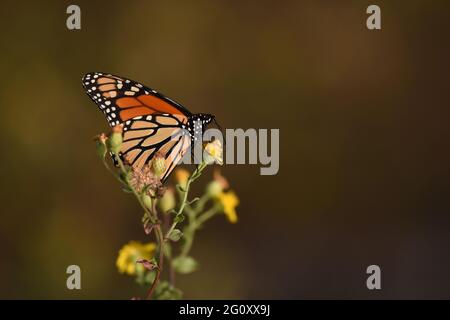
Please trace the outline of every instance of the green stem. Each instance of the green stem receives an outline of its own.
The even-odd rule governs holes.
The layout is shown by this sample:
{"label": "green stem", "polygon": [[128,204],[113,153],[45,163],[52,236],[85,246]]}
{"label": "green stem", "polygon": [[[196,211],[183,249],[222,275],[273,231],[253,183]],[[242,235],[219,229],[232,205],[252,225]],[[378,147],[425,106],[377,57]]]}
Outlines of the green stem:
{"label": "green stem", "polygon": [[[151,212],[143,202],[141,197],[139,194],[132,185],[130,185],[126,169],[122,161],[118,155],[115,155],[117,161],[121,170],[124,175],[126,183],[126,184],[130,189],[138,201],[141,206],[147,214],[150,220],[153,224],[157,224],[157,220],[156,211],[152,212]],[[153,199],[152,203],[155,204],[155,200]]]}
{"label": "green stem", "polygon": [[190,221],[189,225],[186,228],[184,234],[185,242],[182,248],[180,255],[184,257],[187,256],[191,249],[193,244],[194,238],[196,232],[206,221],[210,219],[220,211],[220,205],[215,205],[197,218],[193,217]]}
{"label": "green stem", "polygon": [[201,226],[204,223],[211,218],[220,211],[221,208],[220,205],[216,205],[201,215],[196,219],[197,228]]}
{"label": "green stem", "polygon": [[163,268],[164,254],[163,249],[164,243],[163,234],[160,225],[155,226],[157,241],[159,245],[159,254],[158,265],[156,269],[156,273],[155,278],[149,290],[148,291],[146,299],[149,300],[152,298],[154,291],[156,288],[160,280],[160,278]]}
{"label": "green stem", "polygon": [[196,228],[192,227],[189,228],[188,227],[184,234],[185,240],[184,244],[181,251],[180,256],[184,257],[187,256],[192,246],[196,230]]}
{"label": "green stem", "polygon": [[164,251],[164,237],[159,223],[157,223],[156,199],[152,199],[152,208],[151,210],[144,204],[140,195],[130,183],[128,178],[127,171],[122,161],[119,156],[115,154],[116,159],[119,165],[120,169],[124,175],[126,184],[131,190],[134,195],[149,218],[152,223],[155,224],[155,236],[158,244],[159,250],[159,254],[158,265],[156,269],[156,274],[155,279],[152,284],[149,290],[147,295],[147,299],[151,299],[154,291],[159,282],[161,273],[163,269]]}
{"label": "green stem", "polygon": [[204,195],[200,197],[200,198],[195,205],[195,211],[198,212],[202,212],[206,204],[210,199],[211,197],[210,198],[209,194],[204,194]]}
{"label": "green stem", "polygon": [[195,217],[197,213],[196,210],[193,209],[190,205],[186,205],[184,209],[184,210],[189,218],[194,217]]}
{"label": "green stem", "polygon": [[108,171],[120,182],[123,186],[128,187],[128,186],[120,177],[108,164],[104,158],[102,161],[102,162]]}
{"label": "green stem", "polygon": [[[198,165],[196,169],[193,173],[188,179],[185,186],[183,186],[183,196],[180,207],[176,213],[176,216],[182,214],[186,206],[187,202],[188,195],[190,187],[190,184],[198,178],[201,174],[201,173],[207,165],[206,163],[202,163]],[[165,240],[167,240],[170,234],[175,228],[177,226],[178,222],[179,221],[175,220],[174,221],[164,237]]]}

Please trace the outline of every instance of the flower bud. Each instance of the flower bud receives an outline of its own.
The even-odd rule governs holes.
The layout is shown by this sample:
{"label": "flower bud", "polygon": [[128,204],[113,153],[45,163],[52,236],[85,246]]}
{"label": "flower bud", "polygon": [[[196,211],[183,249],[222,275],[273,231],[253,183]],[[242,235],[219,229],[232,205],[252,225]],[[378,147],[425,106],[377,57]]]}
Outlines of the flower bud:
{"label": "flower bud", "polygon": [[213,179],[218,182],[221,186],[224,191],[230,187],[228,180],[221,174],[220,169],[216,168],[213,172]]}
{"label": "flower bud", "polygon": [[152,170],[154,174],[157,178],[160,178],[164,173],[166,169],[166,162],[164,157],[159,153],[157,153],[154,157],[152,161]]}
{"label": "flower bud", "polygon": [[119,154],[123,140],[122,134],[123,124],[119,124],[121,125],[116,125],[113,129],[108,140],[108,146],[111,151],[112,152],[117,155]]}
{"label": "flower bud", "polygon": [[159,207],[162,212],[165,213],[175,208],[176,202],[173,189],[169,188],[165,191],[165,192],[163,196],[159,199],[158,204]]}
{"label": "flower bud", "polygon": [[147,194],[142,194],[141,198],[143,203],[148,209],[152,209],[152,201],[151,197]]}
{"label": "flower bud", "polygon": [[216,198],[223,190],[222,185],[217,181],[213,180],[207,185],[206,189],[206,193],[212,198]]}
{"label": "flower bud", "polygon": [[98,156],[102,159],[104,159],[106,155],[107,151],[106,140],[107,142],[107,136],[103,133],[102,133],[95,138],[96,144],[96,149]]}
{"label": "flower bud", "polygon": [[185,187],[190,176],[190,172],[184,169],[180,168],[177,168],[175,172],[175,178],[177,182],[180,186],[184,188]]}

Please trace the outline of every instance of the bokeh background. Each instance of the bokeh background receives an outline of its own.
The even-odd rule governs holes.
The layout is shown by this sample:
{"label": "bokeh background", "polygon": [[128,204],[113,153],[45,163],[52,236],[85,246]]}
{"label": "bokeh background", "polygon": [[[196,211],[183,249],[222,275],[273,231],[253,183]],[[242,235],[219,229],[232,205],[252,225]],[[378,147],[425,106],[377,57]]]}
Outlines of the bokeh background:
{"label": "bokeh background", "polygon": [[[368,1],[135,1],[4,1],[0,15],[0,109],[1,174],[0,257],[0,299],[126,299],[143,293],[130,277],[118,274],[115,264],[118,249],[131,239],[147,241],[140,224],[141,213],[133,198],[123,193],[96,157],[92,136],[107,129],[106,121],[81,88],[81,76],[88,71],[105,71],[134,79],[163,92],[187,106],[191,111],[214,113],[224,128],[280,128],[280,172],[274,176],[259,176],[259,165],[229,165],[222,168],[241,200],[238,225],[230,225],[222,216],[213,220],[197,236],[193,254],[201,263],[200,271],[177,279],[187,299],[303,299],[450,298],[450,247],[449,48],[450,9],[448,1],[375,1],[382,9],[382,31],[369,31],[365,26]],[[70,32],[66,27],[66,6],[77,3],[82,9],[82,30]],[[82,269],[82,291],[66,290],[66,266],[77,263]],[[373,263],[382,268],[382,291],[366,290],[366,268]]]}

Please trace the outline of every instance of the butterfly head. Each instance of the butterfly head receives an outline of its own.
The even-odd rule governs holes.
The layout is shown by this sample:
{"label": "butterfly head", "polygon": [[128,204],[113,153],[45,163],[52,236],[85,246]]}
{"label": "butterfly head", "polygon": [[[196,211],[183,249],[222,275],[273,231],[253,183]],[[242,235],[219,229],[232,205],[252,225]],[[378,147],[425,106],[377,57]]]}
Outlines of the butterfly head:
{"label": "butterfly head", "polygon": [[201,113],[199,113],[191,116],[189,120],[189,124],[188,128],[189,132],[195,141],[197,135],[202,135],[204,130],[208,125],[210,123],[215,119],[214,115]]}
{"label": "butterfly head", "polygon": [[201,113],[199,113],[191,116],[190,121],[193,125],[199,127],[203,128],[205,127],[215,119],[214,115]]}
{"label": "butterfly head", "polygon": [[215,118],[214,115],[208,114],[201,113],[194,115],[195,120],[201,121],[201,122],[203,126],[207,126],[212,120],[213,122]]}

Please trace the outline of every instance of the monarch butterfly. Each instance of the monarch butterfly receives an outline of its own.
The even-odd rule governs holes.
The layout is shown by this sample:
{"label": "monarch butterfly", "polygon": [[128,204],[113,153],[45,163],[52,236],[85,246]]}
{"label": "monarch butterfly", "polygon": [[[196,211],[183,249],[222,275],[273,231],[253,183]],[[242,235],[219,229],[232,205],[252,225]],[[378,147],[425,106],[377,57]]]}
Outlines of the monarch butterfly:
{"label": "monarch butterfly", "polygon": [[104,114],[111,128],[123,123],[123,142],[119,155],[122,160],[127,162],[135,168],[140,168],[149,163],[157,153],[165,158],[165,171],[160,178],[163,183],[187,151],[211,121],[215,119],[212,114],[193,114],[180,104],[158,92],[135,81],[114,75],[97,72],[85,74],[82,80],[83,86],[87,94],[97,105]]}

